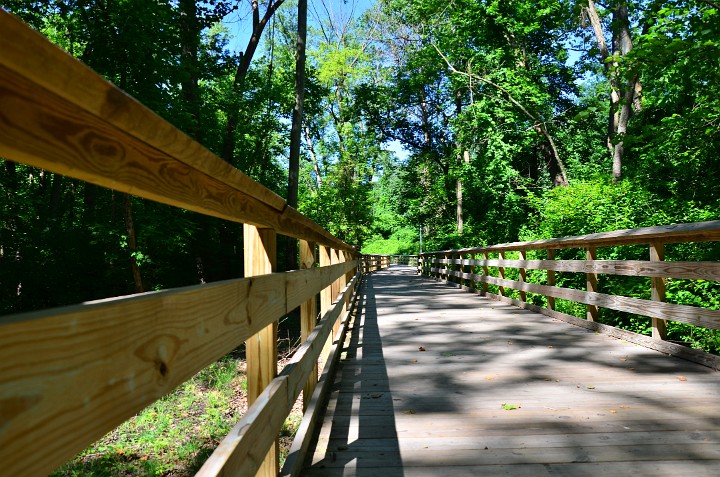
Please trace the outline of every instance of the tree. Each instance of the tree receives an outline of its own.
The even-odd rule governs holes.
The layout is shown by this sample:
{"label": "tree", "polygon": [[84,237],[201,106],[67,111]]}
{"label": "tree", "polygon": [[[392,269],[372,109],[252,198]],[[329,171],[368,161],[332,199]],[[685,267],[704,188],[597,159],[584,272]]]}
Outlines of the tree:
{"label": "tree", "polygon": [[[298,0],[298,20],[295,75],[295,104],[292,115],[290,142],[287,199],[288,206],[298,209],[298,183],[303,109],[305,81],[305,48],[307,32],[307,0]],[[287,240],[286,269],[291,270],[297,268],[297,259],[296,244],[294,240]]]}
{"label": "tree", "polygon": [[242,93],[248,71],[260,41],[261,36],[269,20],[277,10],[284,2],[284,0],[268,0],[265,12],[261,20],[259,0],[252,0],[252,33],[244,52],[240,54],[239,60],[233,80],[227,108],[227,117],[221,157],[228,163],[233,164],[234,160],[236,140],[235,136],[238,124],[240,102],[239,97]]}
{"label": "tree", "polygon": [[623,84],[620,68],[620,61],[629,54],[633,47],[630,29],[630,21],[627,1],[616,1],[612,8],[612,21],[610,25],[612,54],[608,48],[603,25],[594,1],[588,0],[587,5],[582,8],[584,17],[588,20],[594,32],[597,41],[599,55],[605,71],[610,87],[610,108],[608,124],[607,145],[613,158],[612,176],[615,183],[622,178],[622,165],[624,153],[624,138],[633,109],[638,112],[641,108],[641,94],[642,88],[637,71],[630,71],[628,80]]}

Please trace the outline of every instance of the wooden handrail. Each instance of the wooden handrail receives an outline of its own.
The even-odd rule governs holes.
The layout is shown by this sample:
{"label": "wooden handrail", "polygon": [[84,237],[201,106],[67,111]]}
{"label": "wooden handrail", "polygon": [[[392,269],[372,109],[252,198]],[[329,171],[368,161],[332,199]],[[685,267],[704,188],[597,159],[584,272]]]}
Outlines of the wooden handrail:
{"label": "wooden handrail", "polygon": [[273,229],[276,233],[311,241],[354,253],[354,249],[287,205],[285,200],[222,160],[128,95],[9,14],[0,9],[0,156],[105,187],[163,203],[232,221]]}
{"label": "wooden handrail", "polygon": [[[257,384],[251,409],[201,475],[220,475],[237,467],[270,476],[278,461],[263,463],[298,393],[306,386],[306,403],[313,394],[314,380],[310,377],[326,342],[337,338],[330,330],[337,329],[361,274],[357,251],[287,205],[283,199],[214,155],[8,13],[0,10],[0,157],[173,206],[245,224],[246,278],[103,300],[43,311],[0,317],[0,462],[6,475],[45,476],[82,449],[214,361],[244,343],[256,341],[261,332],[270,337],[280,318],[302,304],[303,345],[289,366],[275,379],[276,346],[258,346],[253,364],[248,353],[248,381]],[[263,253],[268,261],[274,252],[275,233],[300,239],[304,270],[270,274],[272,266],[255,266]],[[321,323],[311,306],[321,294]],[[227,441],[232,445],[231,458],[223,460]],[[249,239],[253,234],[268,238],[268,243]],[[316,246],[320,253],[320,267],[315,267]],[[322,257],[334,255],[332,263]]]}
{"label": "wooden handrail", "polygon": [[[674,354],[715,368],[720,367],[720,357],[665,341],[665,322],[671,320],[715,330],[720,329],[720,311],[687,305],[665,303],[665,278],[720,281],[720,262],[663,261],[664,243],[720,241],[720,221],[704,222],[632,229],[571,237],[421,253],[421,274],[459,285],[465,289],[595,330],[601,330],[621,338],[668,353]],[[598,275],[618,275],[650,278],[652,291],[650,299],[612,295],[598,292]],[[598,307],[649,317],[652,325],[653,339],[598,323]],[[650,260],[597,260],[597,247],[626,246],[648,243]],[[579,290],[556,286],[555,272],[584,273],[587,277],[587,290]],[[587,305],[587,320],[557,311],[554,302],[559,298]],[[556,260],[555,249],[577,248],[584,251],[587,260]],[[543,270],[548,272],[545,284],[527,282],[526,270]],[[546,298],[548,307],[540,307],[527,302],[526,293],[536,293]],[[527,260],[525,252],[529,250],[546,250],[549,257],[545,260]],[[519,280],[506,279],[506,267],[518,270]],[[507,289],[518,290],[519,300],[507,296]],[[463,270],[466,266],[482,268],[482,274]],[[507,252],[518,252],[521,259],[507,259]],[[498,286],[498,294],[488,292],[487,285]],[[490,267],[497,269],[497,276],[490,275]],[[490,253],[498,254],[498,258],[489,258]]]}
{"label": "wooden handrail", "polygon": [[465,254],[472,253],[497,252],[505,250],[510,251],[538,250],[614,246],[640,244],[648,244],[656,240],[666,243],[699,242],[720,240],[720,220],[711,221],[628,229],[577,236],[522,242],[507,243],[488,246],[438,251],[430,253],[426,252],[422,255],[438,254],[461,253]]}

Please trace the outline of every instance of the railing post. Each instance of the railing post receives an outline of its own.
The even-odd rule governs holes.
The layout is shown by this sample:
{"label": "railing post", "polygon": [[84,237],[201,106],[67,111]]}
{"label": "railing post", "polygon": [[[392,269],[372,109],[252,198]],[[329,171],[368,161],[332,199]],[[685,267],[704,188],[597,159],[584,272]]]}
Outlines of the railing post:
{"label": "railing post", "polygon": [[[505,272],[504,267],[500,266],[498,266],[498,272],[500,280],[505,278]],[[499,286],[499,295],[501,296],[505,296],[505,292],[504,288],[505,287]],[[505,253],[506,252],[503,251],[499,252],[499,259],[504,261],[505,257]]]}
{"label": "railing post", "polygon": [[[337,297],[343,287],[342,283],[344,279],[344,274],[335,280],[332,284],[331,288],[332,292],[331,302]],[[340,260],[340,255],[341,251],[336,249],[331,249],[330,252],[331,265],[336,265],[342,262]],[[339,329],[340,325],[340,321],[338,318],[333,325],[332,332],[332,336],[334,337]],[[344,311],[344,305],[343,308],[340,317]]]}
{"label": "railing post", "polygon": [[[596,273],[587,273],[587,292],[598,292],[598,282]],[[588,321],[598,321],[598,306],[594,305],[587,305],[587,312],[586,317]],[[588,247],[586,250],[586,259],[589,261],[593,261],[597,259],[597,251],[595,247]]]}
{"label": "railing post", "polygon": [[[547,270],[547,286],[555,286],[556,284],[555,270]],[[550,310],[555,310],[555,297],[547,296],[547,308]],[[547,249],[547,260],[555,260],[555,249]]]}
{"label": "railing post", "polygon": [[[489,259],[489,253],[487,252],[483,252],[484,263],[483,268],[484,276],[487,278],[489,275],[489,266],[488,268],[487,262]],[[483,281],[483,290],[486,294],[487,293],[489,289],[488,285],[489,285],[487,281]]]}
{"label": "railing post", "polygon": [[[651,280],[651,298],[653,301],[664,302],[666,301],[665,279],[661,277],[653,277]],[[663,340],[667,340],[667,328],[666,321],[658,318],[651,318],[652,336],[654,339]],[[664,243],[659,241],[650,243],[650,261],[664,261]]]}
{"label": "railing post", "polygon": [[[322,318],[331,307],[333,298],[332,293],[333,286],[332,284],[324,288],[320,293],[320,315]],[[327,246],[320,245],[318,248],[319,267],[325,267],[331,265],[331,249]],[[326,358],[330,351],[334,337],[331,334],[328,338],[323,350],[323,356]]]}
{"label": "railing post", "polygon": [[450,262],[451,260],[451,255],[449,254],[445,254],[444,257],[445,262],[444,264],[444,268],[445,282],[448,283],[451,279],[450,273],[452,266]]}
{"label": "railing post", "polygon": [[[314,295],[301,305],[301,337],[302,343],[306,341],[317,323],[316,299],[316,295]],[[300,269],[311,269],[315,267],[315,243],[303,240],[299,240],[299,249]],[[318,381],[318,366],[316,362],[303,389],[303,411],[307,409],[313,393]]]}
{"label": "railing post", "polygon": [[[247,383],[248,403],[251,406],[262,392],[277,375],[277,321],[246,340]],[[244,237],[244,268],[246,277],[250,277],[272,273],[276,265],[276,235],[273,229],[261,229],[244,223],[243,227]],[[274,442],[255,476],[276,477],[279,471],[279,439]]]}
{"label": "railing post", "polygon": [[[522,284],[526,282],[526,269],[523,267],[519,267],[519,280]],[[519,291],[520,299],[522,302],[526,302],[527,300],[526,292],[522,290]],[[520,259],[524,261],[526,260],[527,252],[524,250],[520,250]]]}

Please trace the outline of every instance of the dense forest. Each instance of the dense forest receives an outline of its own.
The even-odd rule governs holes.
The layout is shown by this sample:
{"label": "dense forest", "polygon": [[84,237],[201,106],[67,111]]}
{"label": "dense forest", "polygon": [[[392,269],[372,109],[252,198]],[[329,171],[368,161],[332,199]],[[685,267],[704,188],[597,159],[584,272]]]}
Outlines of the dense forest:
{"label": "dense forest", "polygon": [[[225,160],[283,197],[332,233],[367,253],[417,253],[421,231],[425,250],[432,250],[572,235],[643,226],[708,220],[720,217],[720,4],[709,0],[642,0],[638,1],[548,0],[380,0],[376,2],[316,0],[210,1],[87,0],[53,1],[1,0],[2,8],[16,15]],[[5,160],[0,175],[3,190],[0,226],[0,277],[3,313],[26,311],[111,296],[242,276],[241,226],[149,202]],[[690,293],[681,282],[668,284],[669,300],[719,306],[717,284],[705,284]],[[717,247],[669,247],[666,259],[718,259]],[[634,287],[625,281],[607,282],[603,287]],[[247,34],[234,37],[240,24]]]}

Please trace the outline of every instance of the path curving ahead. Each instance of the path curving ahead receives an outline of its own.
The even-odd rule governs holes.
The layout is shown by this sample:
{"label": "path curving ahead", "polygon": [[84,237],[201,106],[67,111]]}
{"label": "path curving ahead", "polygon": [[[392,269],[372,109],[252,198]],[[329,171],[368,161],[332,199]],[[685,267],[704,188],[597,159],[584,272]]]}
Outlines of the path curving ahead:
{"label": "path curving ahead", "polygon": [[362,285],[359,316],[349,330],[322,426],[306,465],[304,476],[414,477],[419,476],[643,476],[720,476],[720,373],[704,367],[445,285],[416,275],[414,267],[397,267],[367,275]]}

